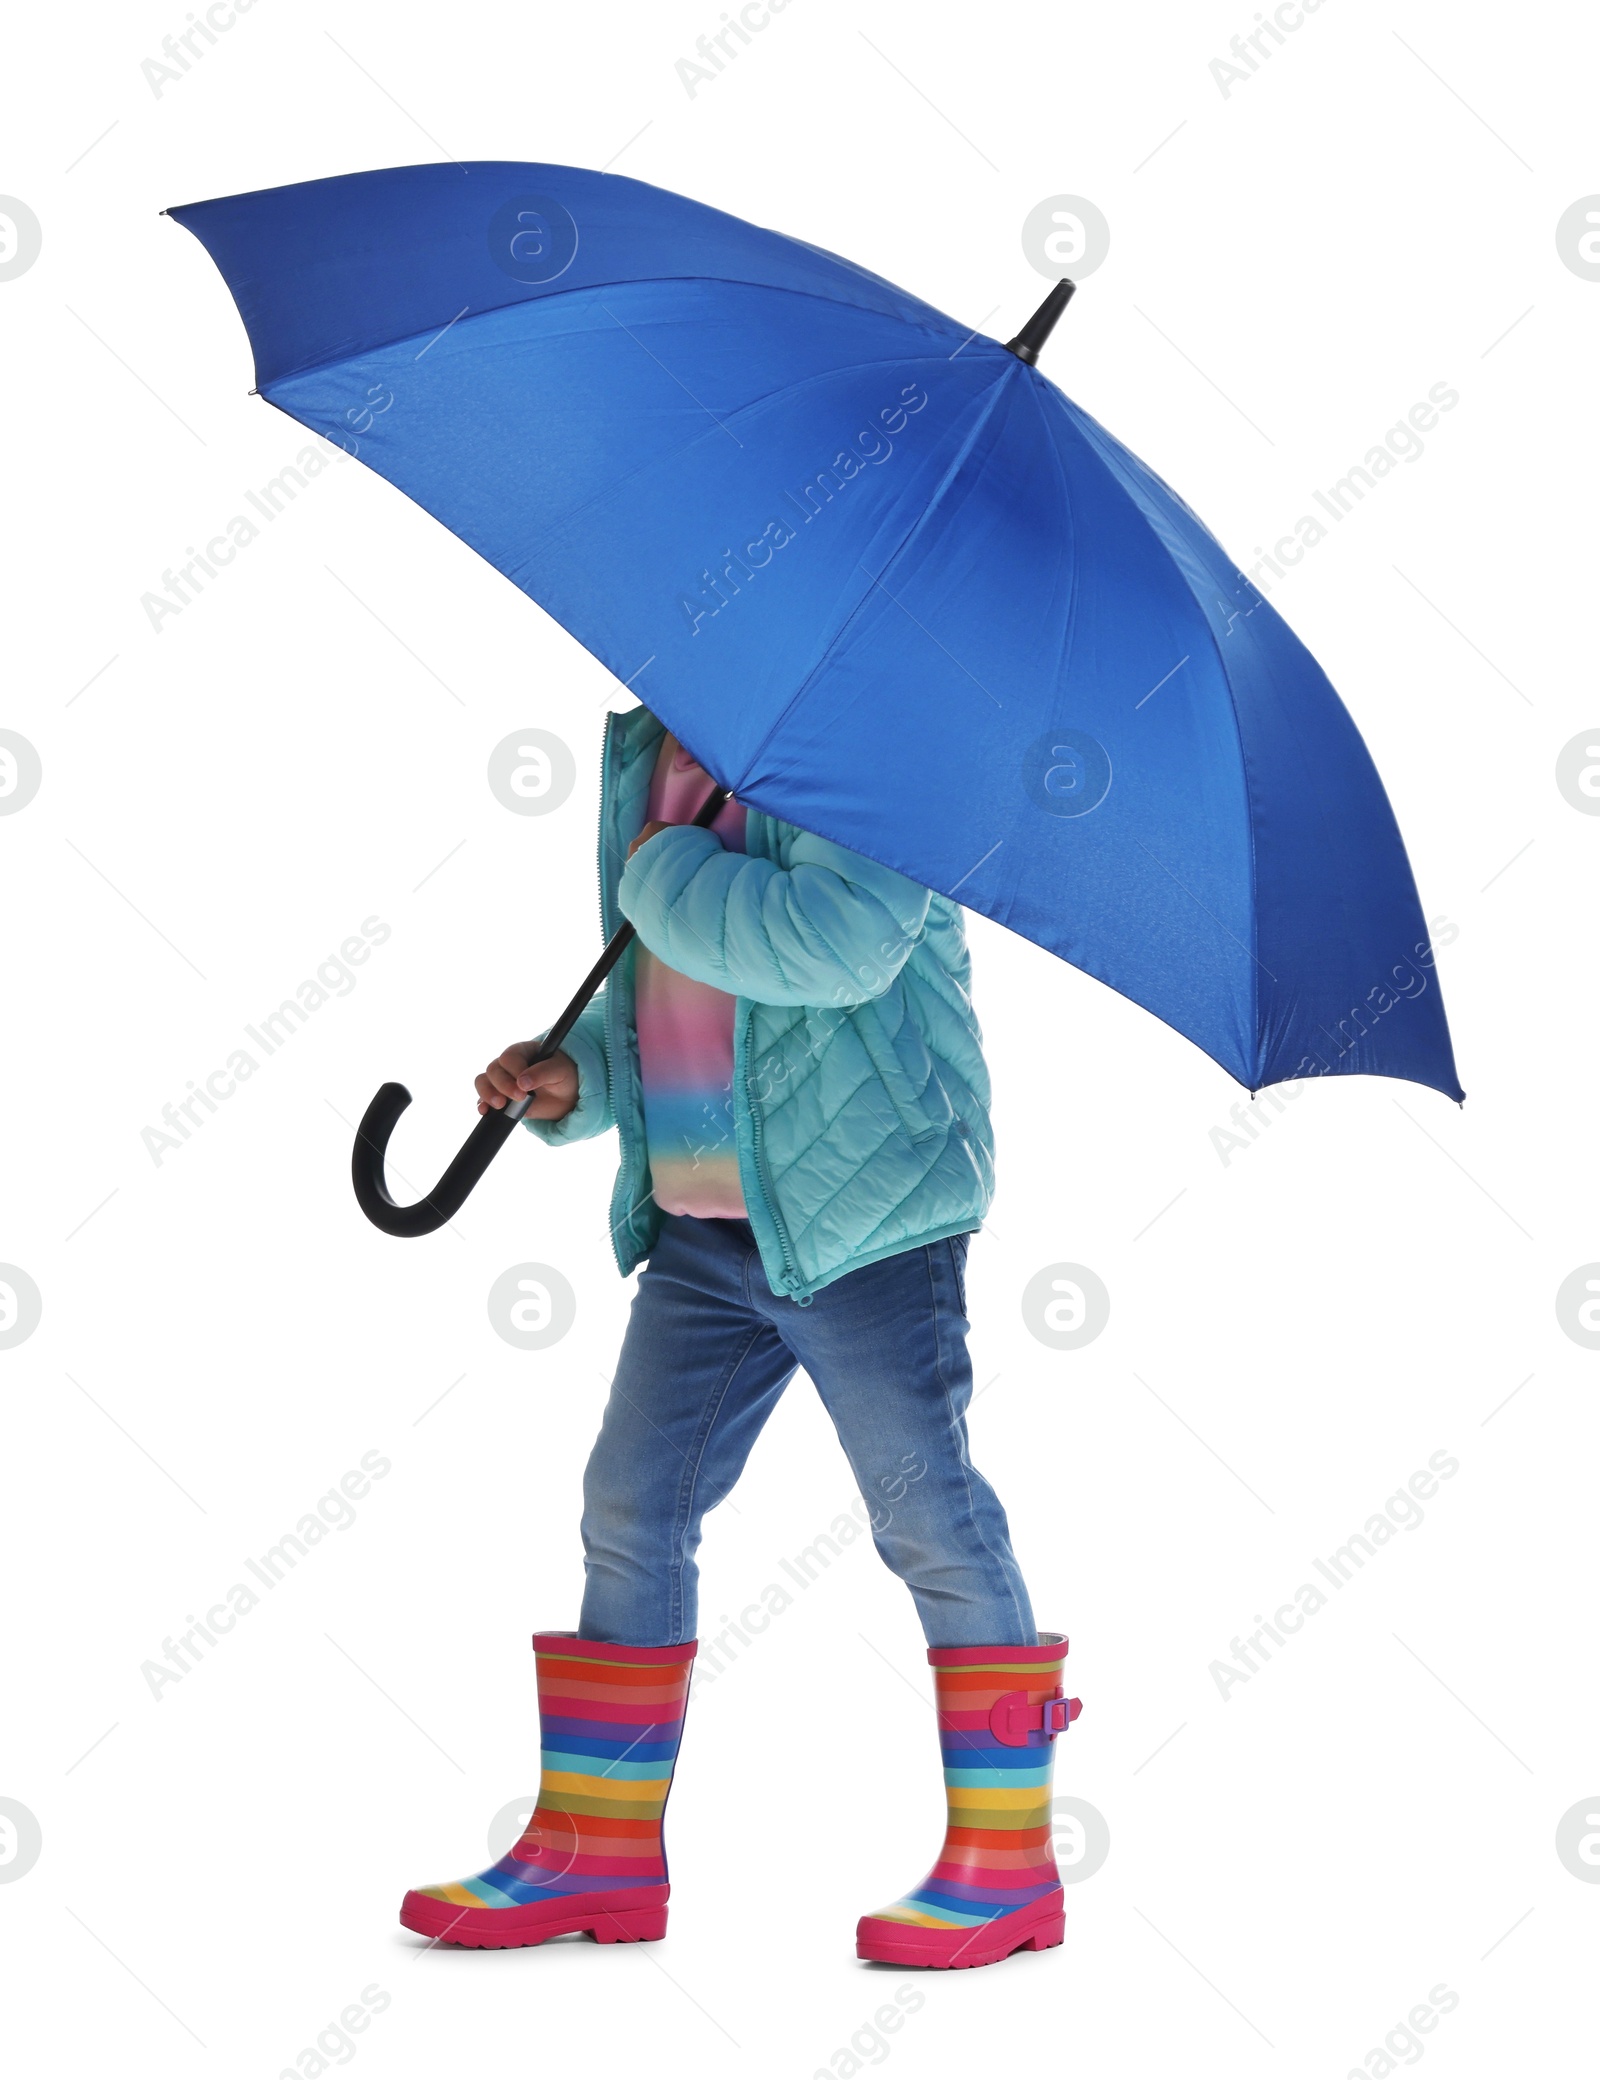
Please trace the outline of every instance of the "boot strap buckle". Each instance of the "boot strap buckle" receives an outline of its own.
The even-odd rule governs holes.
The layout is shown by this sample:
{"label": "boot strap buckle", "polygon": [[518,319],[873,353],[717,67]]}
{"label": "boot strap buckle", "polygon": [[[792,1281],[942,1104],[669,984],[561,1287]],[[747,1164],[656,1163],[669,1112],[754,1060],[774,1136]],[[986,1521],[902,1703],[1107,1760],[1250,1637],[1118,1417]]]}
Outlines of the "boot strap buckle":
{"label": "boot strap buckle", "polygon": [[996,1699],[989,1713],[989,1728],[994,1739],[1003,1745],[1019,1747],[1028,1745],[1030,1733],[1042,1733],[1047,1740],[1053,1740],[1067,1729],[1073,1716],[1072,1703],[1059,1691],[1039,1704],[1030,1704],[1027,1691],[1017,1690],[1003,1694]]}

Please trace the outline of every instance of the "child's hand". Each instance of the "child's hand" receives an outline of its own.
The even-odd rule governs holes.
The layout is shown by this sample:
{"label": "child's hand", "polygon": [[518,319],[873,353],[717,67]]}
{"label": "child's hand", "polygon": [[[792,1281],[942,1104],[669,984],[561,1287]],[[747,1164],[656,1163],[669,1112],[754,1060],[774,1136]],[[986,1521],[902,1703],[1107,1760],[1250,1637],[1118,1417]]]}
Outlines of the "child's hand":
{"label": "child's hand", "polygon": [[479,1115],[504,1108],[507,1102],[532,1092],[536,1093],[524,1117],[549,1121],[563,1119],[576,1105],[579,1092],[578,1070],[572,1058],[560,1050],[543,1062],[531,1061],[539,1043],[531,1041],[510,1046],[475,1079]]}
{"label": "child's hand", "polygon": [[653,821],[646,824],[639,834],[629,845],[628,858],[655,835],[662,831],[673,827],[662,821]]}

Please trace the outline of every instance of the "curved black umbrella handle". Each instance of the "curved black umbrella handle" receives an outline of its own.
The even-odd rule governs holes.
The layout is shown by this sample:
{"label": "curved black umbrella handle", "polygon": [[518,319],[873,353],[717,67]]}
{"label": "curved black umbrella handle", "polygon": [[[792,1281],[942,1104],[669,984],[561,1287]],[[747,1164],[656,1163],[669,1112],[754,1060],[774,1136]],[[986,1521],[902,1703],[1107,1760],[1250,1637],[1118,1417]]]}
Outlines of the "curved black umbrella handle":
{"label": "curved black umbrella handle", "polygon": [[[387,1144],[399,1119],[412,1102],[410,1092],[399,1082],[384,1083],[362,1117],[352,1152],[352,1179],[357,1201],[370,1222],[389,1235],[406,1238],[432,1233],[455,1215],[531,1105],[532,1093],[482,1115],[431,1193],[411,1205],[401,1205],[390,1195],[384,1174]],[[599,960],[530,1060],[544,1060],[558,1050],[575,1022],[635,934],[631,923],[625,923],[607,944]]]}
{"label": "curved black umbrella handle", "polygon": [[[352,1150],[352,1180],[359,1207],[373,1224],[388,1235],[406,1238],[429,1234],[448,1222],[462,1205],[532,1103],[532,1093],[482,1116],[432,1191],[411,1205],[401,1205],[390,1196],[385,1177],[386,1147],[398,1121],[413,1100],[404,1085],[390,1081],[382,1086],[363,1115]],[[544,1037],[532,1061],[541,1061],[556,1053],[602,982],[635,936],[633,924],[625,921],[610,939],[582,985]],[[727,790],[716,787],[694,819],[696,826],[708,826],[727,800]]]}
{"label": "curved black umbrella handle", "polygon": [[369,1220],[385,1233],[401,1238],[428,1234],[446,1223],[459,1209],[524,1112],[526,1103],[483,1115],[429,1196],[411,1205],[400,1205],[390,1195],[385,1178],[385,1158],[388,1141],[398,1120],[413,1100],[403,1084],[388,1082],[381,1087],[364,1114],[357,1133],[352,1160],[352,1178],[357,1201]]}

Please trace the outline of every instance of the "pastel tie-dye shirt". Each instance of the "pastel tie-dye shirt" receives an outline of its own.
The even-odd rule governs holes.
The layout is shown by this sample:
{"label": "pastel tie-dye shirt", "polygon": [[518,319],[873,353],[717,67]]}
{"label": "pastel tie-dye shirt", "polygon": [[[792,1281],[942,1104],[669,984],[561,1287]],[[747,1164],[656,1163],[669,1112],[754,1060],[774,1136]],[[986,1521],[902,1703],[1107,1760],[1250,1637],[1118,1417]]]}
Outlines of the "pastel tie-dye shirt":
{"label": "pastel tie-dye shirt", "polygon": [[[679,972],[658,958],[640,940],[635,953],[636,1015],[647,1148],[655,1201],[664,1213],[707,1218],[746,1217],[733,1132],[732,1086],[736,998]],[[711,778],[669,732],[661,746],[648,795],[646,822],[691,823],[713,786]],[[728,851],[745,850],[745,809],[729,800],[710,826]]]}

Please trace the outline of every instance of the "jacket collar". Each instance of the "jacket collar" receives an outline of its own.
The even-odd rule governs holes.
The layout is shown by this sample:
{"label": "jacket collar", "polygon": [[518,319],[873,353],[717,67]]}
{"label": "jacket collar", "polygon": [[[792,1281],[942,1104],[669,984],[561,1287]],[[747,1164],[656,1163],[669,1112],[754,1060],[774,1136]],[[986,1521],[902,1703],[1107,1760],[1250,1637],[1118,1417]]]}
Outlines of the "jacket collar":
{"label": "jacket collar", "polygon": [[[602,905],[606,931],[613,931],[620,920],[616,896],[629,845],[642,827],[658,750],[667,726],[643,705],[608,717],[603,756],[600,845]],[[789,827],[747,807],[745,849],[750,855],[782,859],[782,835]]]}

